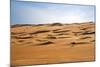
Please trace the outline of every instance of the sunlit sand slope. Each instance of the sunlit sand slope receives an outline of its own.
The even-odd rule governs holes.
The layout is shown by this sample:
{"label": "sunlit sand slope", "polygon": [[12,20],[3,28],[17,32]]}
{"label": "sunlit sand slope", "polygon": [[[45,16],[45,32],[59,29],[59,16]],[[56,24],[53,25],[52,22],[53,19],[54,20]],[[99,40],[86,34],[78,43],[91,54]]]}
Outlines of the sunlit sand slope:
{"label": "sunlit sand slope", "polygon": [[60,63],[70,62],[87,61],[93,61],[95,60],[94,51],[95,53],[94,47],[95,49],[95,23],[89,22],[85,23],[81,23],[65,24],[56,23],[50,24],[44,24],[32,25],[28,24],[20,25],[15,25],[11,26],[11,64],[14,65],[28,65],[43,64]]}

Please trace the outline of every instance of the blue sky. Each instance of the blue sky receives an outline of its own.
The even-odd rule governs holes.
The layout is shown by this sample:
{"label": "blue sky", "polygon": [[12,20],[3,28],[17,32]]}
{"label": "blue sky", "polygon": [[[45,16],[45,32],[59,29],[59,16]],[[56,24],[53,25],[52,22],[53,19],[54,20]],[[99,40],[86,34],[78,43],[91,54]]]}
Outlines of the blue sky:
{"label": "blue sky", "polygon": [[39,24],[52,23],[56,22],[67,23],[82,22],[91,21],[95,21],[95,6],[91,5],[79,5],[63,4],[58,4],[50,3],[34,2],[29,1],[27,2],[21,1],[17,1],[11,0],[11,24]]}

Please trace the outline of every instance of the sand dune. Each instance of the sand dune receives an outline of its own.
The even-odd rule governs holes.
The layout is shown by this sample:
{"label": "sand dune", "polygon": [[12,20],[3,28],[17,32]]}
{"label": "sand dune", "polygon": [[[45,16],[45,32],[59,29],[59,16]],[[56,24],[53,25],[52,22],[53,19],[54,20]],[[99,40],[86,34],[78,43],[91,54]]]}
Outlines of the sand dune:
{"label": "sand dune", "polygon": [[91,22],[86,22],[88,23],[82,23],[64,24],[57,23],[49,24],[43,24],[33,25],[29,24],[19,25],[15,25],[11,26],[11,65],[28,65],[43,64],[60,63],[70,62],[87,61],[94,61],[95,59],[95,54],[94,56],[95,48],[95,23]]}

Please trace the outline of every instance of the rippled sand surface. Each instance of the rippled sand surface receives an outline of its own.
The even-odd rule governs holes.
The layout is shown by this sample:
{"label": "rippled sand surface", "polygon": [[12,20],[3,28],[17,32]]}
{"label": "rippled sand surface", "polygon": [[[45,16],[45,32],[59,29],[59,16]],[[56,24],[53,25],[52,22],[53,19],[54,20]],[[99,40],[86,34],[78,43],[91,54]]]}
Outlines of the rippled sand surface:
{"label": "rippled sand surface", "polygon": [[32,25],[28,24],[20,25],[15,25],[11,26],[11,65],[29,65],[44,64],[61,63],[77,62],[84,61],[94,61],[95,59],[95,23],[91,22],[86,22],[88,23],[82,23],[64,24],[57,23],[49,24],[44,24]]}

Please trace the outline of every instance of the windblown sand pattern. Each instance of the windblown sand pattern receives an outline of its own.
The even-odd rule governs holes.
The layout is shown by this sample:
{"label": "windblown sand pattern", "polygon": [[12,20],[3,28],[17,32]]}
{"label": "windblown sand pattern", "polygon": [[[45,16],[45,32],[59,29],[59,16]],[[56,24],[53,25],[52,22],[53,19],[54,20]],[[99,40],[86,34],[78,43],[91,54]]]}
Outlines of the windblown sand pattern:
{"label": "windblown sand pattern", "polygon": [[16,65],[14,66],[23,65],[28,65],[43,64],[60,63],[70,62],[87,61],[94,61],[95,59],[95,54],[94,56],[95,48],[95,23],[91,22],[86,22],[88,23],[82,23],[64,24],[56,23],[50,24],[46,24],[30,25],[31,24],[15,25],[11,26],[11,65]]}

